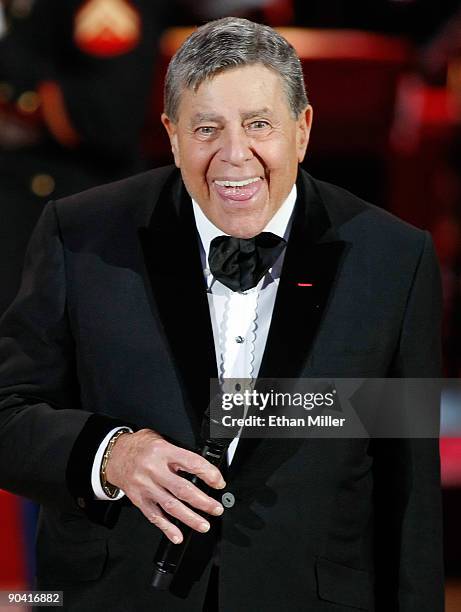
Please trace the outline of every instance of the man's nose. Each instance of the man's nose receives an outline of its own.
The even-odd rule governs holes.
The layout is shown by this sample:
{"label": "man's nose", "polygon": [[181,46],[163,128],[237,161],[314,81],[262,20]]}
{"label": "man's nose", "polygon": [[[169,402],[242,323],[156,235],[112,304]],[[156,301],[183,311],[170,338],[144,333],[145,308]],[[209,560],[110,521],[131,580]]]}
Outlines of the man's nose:
{"label": "man's nose", "polygon": [[222,136],[221,160],[233,165],[238,166],[253,158],[253,152],[250,143],[250,139],[243,128],[226,131]]}

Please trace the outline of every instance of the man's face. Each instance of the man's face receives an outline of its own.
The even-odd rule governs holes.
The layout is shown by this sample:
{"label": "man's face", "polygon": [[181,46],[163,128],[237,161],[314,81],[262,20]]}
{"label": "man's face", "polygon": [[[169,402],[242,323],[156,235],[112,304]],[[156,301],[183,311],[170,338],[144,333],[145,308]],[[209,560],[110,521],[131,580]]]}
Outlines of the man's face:
{"label": "man's face", "polygon": [[237,237],[248,238],[260,233],[286,199],[297,176],[298,162],[303,160],[307,146],[313,111],[309,105],[296,121],[291,114],[280,76],[260,63],[225,71],[202,83],[196,92],[188,89],[182,92],[176,124],[163,114],[162,121],[169,135],[176,165],[181,171],[183,180],[189,193],[197,202],[208,219],[225,233]]}

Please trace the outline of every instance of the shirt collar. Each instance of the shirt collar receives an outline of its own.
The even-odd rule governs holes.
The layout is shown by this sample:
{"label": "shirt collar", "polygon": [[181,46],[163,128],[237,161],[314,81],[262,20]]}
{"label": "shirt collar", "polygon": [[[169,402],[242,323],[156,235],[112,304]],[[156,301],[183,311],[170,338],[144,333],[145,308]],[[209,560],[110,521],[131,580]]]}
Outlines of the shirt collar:
{"label": "shirt collar", "polygon": [[[268,223],[263,230],[274,234],[287,240],[290,228],[290,221],[296,200],[297,194],[296,184],[294,184],[288,196],[285,201]],[[196,224],[204,254],[204,261],[207,268],[208,264],[208,257],[211,241],[218,236],[226,235],[223,231],[216,227],[206,216],[196,201],[192,199],[193,208]]]}

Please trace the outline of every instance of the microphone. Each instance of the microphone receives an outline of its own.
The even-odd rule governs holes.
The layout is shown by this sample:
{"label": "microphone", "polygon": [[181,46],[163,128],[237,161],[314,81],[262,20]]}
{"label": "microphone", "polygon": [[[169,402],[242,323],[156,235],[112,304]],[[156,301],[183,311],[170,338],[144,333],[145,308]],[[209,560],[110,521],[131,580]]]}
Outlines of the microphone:
{"label": "microphone", "polygon": [[[193,530],[178,519],[174,518],[170,521],[181,528],[183,535],[183,541],[179,544],[174,544],[163,534],[154,559],[154,570],[152,582],[152,587],[163,591],[168,590],[190,542]],[[201,427],[201,443],[196,452],[219,468],[225,458],[226,452],[233,437],[219,439],[210,437],[210,406],[204,415]],[[183,472],[180,474],[208,495],[212,488],[206,484],[197,475]],[[229,432],[229,428],[225,428],[226,436],[233,436]],[[213,421],[215,425],[220,425],[218,421]]]}

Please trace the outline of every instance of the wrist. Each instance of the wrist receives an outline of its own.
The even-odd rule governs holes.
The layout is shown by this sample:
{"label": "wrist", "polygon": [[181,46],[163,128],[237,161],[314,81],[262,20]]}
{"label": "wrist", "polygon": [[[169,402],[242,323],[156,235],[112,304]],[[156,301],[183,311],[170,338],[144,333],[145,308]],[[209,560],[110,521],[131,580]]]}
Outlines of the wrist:
{"label": "wrist", "polygon": [[120,438],[127,434],[132,434],[131,430],[127,428],[123,428],[116,432],[110,439],[107,445],[102,458],[100,470],[100,480],[101,486],[104,492],[109,498],[114,499],[118,496],[120,489],[119,487],[111,482],[108,473],[108,468],[115,446]]}

